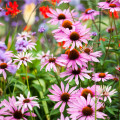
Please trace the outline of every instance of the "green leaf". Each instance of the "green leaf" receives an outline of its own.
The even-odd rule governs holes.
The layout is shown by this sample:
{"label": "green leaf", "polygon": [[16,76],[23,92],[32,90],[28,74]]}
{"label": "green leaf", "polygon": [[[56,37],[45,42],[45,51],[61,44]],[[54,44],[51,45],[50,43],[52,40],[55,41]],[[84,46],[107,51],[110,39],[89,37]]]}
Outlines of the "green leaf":
{"label": "green leaf", "polygon": [[9,32],[6,37],[5,42],[6,47],[8,45],[9,35],[10,37],[10,32]]}
{"label": "green leaf", "polygon": [[105,53],[106,50],[104,45],[103,41],[100,41],[100,46],[103,52]]}
{"label": "green leaf", "polygon": [[115,115],[115,113],[114,113],[112,108],[108,107],[106,107],[107,111],[113,115]]}

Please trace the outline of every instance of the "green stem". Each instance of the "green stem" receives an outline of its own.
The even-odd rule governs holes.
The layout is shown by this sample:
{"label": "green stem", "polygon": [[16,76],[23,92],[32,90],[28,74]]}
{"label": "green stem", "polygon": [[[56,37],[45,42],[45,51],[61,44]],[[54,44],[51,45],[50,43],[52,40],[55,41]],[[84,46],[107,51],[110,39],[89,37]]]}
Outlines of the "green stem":
{"label": "green stem", "polygon": [[99,33],[99,30],[94,20],[92,20],[94,25],[95,25],[96,28]]}
{"label": "green stem", "polygon": [[29,109],[32,120],[33,120],[32,114],[30,109]]}
{"label": "green stem", "polygon": [[26,68],[26,77],[28,90],[30,91],[28,78],[27,73],[27,65]]}

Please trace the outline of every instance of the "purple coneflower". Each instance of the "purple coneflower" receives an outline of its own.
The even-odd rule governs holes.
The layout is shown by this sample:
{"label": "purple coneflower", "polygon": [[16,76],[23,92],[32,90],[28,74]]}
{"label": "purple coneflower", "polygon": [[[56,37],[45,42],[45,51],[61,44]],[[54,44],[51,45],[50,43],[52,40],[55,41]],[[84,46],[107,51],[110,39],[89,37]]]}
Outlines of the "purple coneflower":
{"label": "purple coneflower", "polygon": [[[27,108],[31,110],[32,111],[34,106],[36,106],[40,108],[38,103],[35,101],[33,100],[37,100],[39,99],[35,97],[37,96],[31,97],[30,96],[30,92],[28,92],[27,98],[24,98],[24,97],[21,93],[19,98],[17,95],[17,99],[20,100],[15,103],[18,107],[19,105],[19,109],[23,110],[22,111],[23,113],[26,108]],[[21,108],[22,108],[23,109],[21,109]]]}
{"label": "purple coneflower", "polygon": [[81,68],[76,69],[78,70],[73,69],[69,69],[71,68],[67,69],[67,71],[60,73],[60,77],[62,78],[68,76],[70,76],[66,78],[65,81],[69,80],[70,83],[73,79],[74,77],[75,79],[75,81],[77,85],[79,84],[79,80],[80,78],[83,82],[85,79],[84,78],[90,79],[91,77],[87,74],[93,71],[89,71],[85,68],[83,67]]}
{"label": "purple coneflower", "polygon": [[51,100],[54,101],[58,102],[54,107],[54,109],[58,108],[61,104],[60,111],[61,112],[63,112],[67,103],[68,104],[71,102],[69,102],[72,96],[73,95],[78,91],[74,89],[76,89],[76,87],[74,87],[69,90],[69,85],[68,83],[64,89],[64,85],[61,81],[61,88],[59,88],[56,84],[52,85],[53,90],[51,89],[48,90],[54,95],[48,95]]}
{"label": "purple coneflower", "polygon": [[32,53],[28,53],[22,52],[23,53],[19,53],[16,57],[16,55],[13,56],[17,59],[14,59],[14,63],[19,62],[18,65],[17,69],[19,69],[22,63],[26,66],[27,66],[27,62],[33,63],[32,62],[32,60],[34,60],[33,56],[32,58]]}
{"label": "purple coneflower", "polygon": [[[67,110],[70,115],[70,119],[71,118],[74,120],[94,120],[95,118],[95,97],[91,98],[90,93],[87,97],[87,99],[86,99],[82,96],[76,98],[76,100],[71,101],[71,104],[68,104],[69,108]],[[96,114],[96,118],[106,119],[104,117],[104,116],[108,116],[107,115],[103,113],[98,111],[99,107],[100,109],[102,105],[101,103],[97,101],[97,106],[96,104],[97,109]]]}
{"label": "purple coneflower", "polygon": [[102,82],[112,79],[113,79],[113,77],[110,73],[109,75],[108,72],[104,72],[106,73],[97,73],[93,74],[93,76],[92,80],[98,82],[102,80]]}

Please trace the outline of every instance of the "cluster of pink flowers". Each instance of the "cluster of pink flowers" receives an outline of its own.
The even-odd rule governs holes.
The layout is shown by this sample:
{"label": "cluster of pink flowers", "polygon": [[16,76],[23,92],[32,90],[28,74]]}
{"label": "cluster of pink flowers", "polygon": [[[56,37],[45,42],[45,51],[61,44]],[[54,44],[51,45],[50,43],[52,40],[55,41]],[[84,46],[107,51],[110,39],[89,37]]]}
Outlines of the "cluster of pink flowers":
{"label": "cluster of pink flowers", "polygon": [[[92,39],[90,29],[86,25],[82,25],[81,20],[94,20],[95,16],[99,15],[99,12],[94,10],[90,8],[85,10],[85,11],[80,17],[78,22],[75,18],[76,13],[74,10],[66,9],[62,11],[62,10],[58,9],[54,10],[52,8],[50,9],[51,13],[47,13],[47,15],[52,19],[47,22],[53,24],[51,25],[55,25],[59,23],[59,27],[55,30],[51,32],[54,34],[54,37],[57,42],[64,42],[63,46],[66,50],[65,54],[61,54],[59,57],[55,57],[49,53],[51,52],[49,51],[46,53],[42,52],[42,54],[38,54],[37,58],[41,60],[41,71],[46,65],[46,71],[50,71],[53,69],[54,72],[58,72],[57,69],[59,67],[65,67],[66,71],[60,73],[60,77],[66,79],[63,81],[68,81],[65,88],[65,86],[63,82],[58,86],[57,84],[52,85],[52,89],[49,89],[50,93],[52,93],[52,95],[48,95],[51,100],[57,102],[54,107],[56,110],[58,107],[61,114],[61,118],[57,120],[69,120],[70,118],[73,120],[94,120],[94,119],[96,115],[96,118],[104,119],[108,116],[102,112],[100,108],[104,108],[106,100],[108,99],[111,103],[112,101],[111,97],[117,92],[114,88],[113,91],[111,86],[106,86],[94,85],[91,87],[84,88],[80,87],[79,90],[77,86],[76,86],[69,89],[69,82],[74,81],[75,81],[76,85],[80,85],[81,81],[85,81],[86,79],[90,79],[91,81],[98,82],[104,82],[111,79],[114,79],[113,75],[109,74],[107,73],[109,72],[103,72],[95,73],[94,69],[89,70],[88,67],[89,69],[88,63],[90,63],[94,68],[94,62],[100,63],[98,62],[100,62],[98,58],[101,57],[102,53],[101,51],[93,51],[93,48],[90,46],[88,46],[88,42],[93,40]],[[118,1],[115,2],[111,1],[107,1],[105,2],[101,2],[99,3],[99,7],[103,9],[108,9],[112,12],[114,12],[114,10],[119,11],[119,5]],[[67,113],[71,116],[65,118],[63,115],[63,111],[67,108]],[[67,0],[63,2],[66,3],[71,2]],[[119,66],[115,68],[120,71]],[[62,0],[59,4],[63,4]]]}
{"label": "cluster of pink flowers", "polygon": [[24,119],[22,120],[27,120],[27,118],[25,117],[30,116],[35,117],[37,116],[33,113],[29,111],[32,111],[34,106],[40,107],[39,106],[39,105],[37,101],[33,101],[38,99],[35,97],[37,96],[33,97],[30,97],[30,92],[28,92],[27,98],[23,98],[25,97],[22,95],[19,96],[21,97],[17,97],[19,101],[16,101],[15,97],[13,96],[10,98],[9,96],[9,100],[8,102],[5,98],[0,104],[0,109],[1,107],[0,112],[0,119],[3,120],[19,120]]}

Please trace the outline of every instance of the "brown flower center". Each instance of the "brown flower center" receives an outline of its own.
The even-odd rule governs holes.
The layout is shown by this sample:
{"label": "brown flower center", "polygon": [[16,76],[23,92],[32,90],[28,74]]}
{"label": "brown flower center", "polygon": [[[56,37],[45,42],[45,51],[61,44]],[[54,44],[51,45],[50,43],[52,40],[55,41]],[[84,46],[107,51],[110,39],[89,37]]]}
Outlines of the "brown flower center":
{"label": "brown flower center", "polygon": [[108,29],[108,33],[112,33],[114,30],[115,29],[112,28]]}
{"label": "brown flower center", "polygon": [[93,9],[89,8],[84,11],[86,12],[84,13],[89,14],[89,11]]}
{"label": "brown flower center", "polygon": [[66,16],[65,15],[61,13],[60,15],[59,13],[58,20],[66,19]]}
{"label": "brown flower center", "polygon": [[83,115],[86,116],[91,116],[93,114],[93,110],[89,104],[88,106],[84,107],[82,111]]}
{"label": "brown flower center", "polygon": [[109,7],[115,8],[116,6],[117,8],[116,4],[110,4]]}
{"label": "brown flower center", "polygon": [[106,76],[105,73],[100,73],[99,76],[100,78],[104,78]]}
{"label": "brown flower center", "polygon": [[68,58],[71,60],[74,60],[78,58],[79,56],[79,52],[75,49],[71,50],[68,54]]}
{"label": "brown flower center", "polygon": [[108,92],[104,91],[103,92],[103,96],[108,96],[110,94]]}
{"label": "brown flower center", "polygon": [[22,57],[21,60],[25,61],[27,58],[28,57]]}
{"label": "brown flower center", "polygon": [[87,48],[83,51],[88,54],[90,53],[90,49],[88,48]]}
{"label": "brown flower center", "polygon": [[75,41],[79,40],[80,37],[78,33],[76,32],[72,32],[70,35],[70,39],[73,41]]}
{"label": "brown flower center", "polygon": [[72,22],[68,21],[70,20],[65,20],[64,22],[63,20],[62,27],[67,28],[69,28],[71,31],[72,27]]}
{"label": "brown flower center", "polygon": [[7,63],[1,63],[0,66],[1,69],[3,69],[7,68]]}
{"label": "brown flower center", "polygon": [[82,96],[87,99],[87,95],[90,94],[92,98],[93,96],[93,92],[90,90],[86,88],[82,90],[81,95]]}
{"label": "brown flower center", "polygon": [[25,103],[29,103],[30,101],[30,99],[26,99],[22,101]]}
{"label": "brown flower center", "polygon": [[103,112],[103,110],[106,108],[103,106],[99,108],[98,111]]}
{"label": "brown flower center", "polygon": [[106,0],[106,2],[110,3],[112,1],[110,0]]}
{"label": "brown flower center", "polygon": [[69,102],[68,101],[70,97],[70,94],[68,93],[63,93],[61,96],[61,100],[65,102]]}
{"label": "brown flower center", "polygon": [[49,61],[50,64],[52,62],[55,63],[55,58],[50,58]]}
{"label": "brown flower center", "polygon": [[81,71],[79,67],[78,70],[72,70],[72,74],[76,75],[80,74]]}
{"label": "brown flower center", "polygon": [[23,118],[23,116],[22,112],[17,110],[17,111],[14,112],[13,115],[15,119],[19,119]]}
{"label": "brown flower center", "polygon": [[115,77],[113,80],[117,82],[119,81],[119,79]]}

